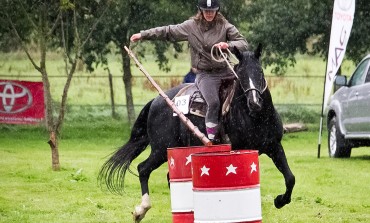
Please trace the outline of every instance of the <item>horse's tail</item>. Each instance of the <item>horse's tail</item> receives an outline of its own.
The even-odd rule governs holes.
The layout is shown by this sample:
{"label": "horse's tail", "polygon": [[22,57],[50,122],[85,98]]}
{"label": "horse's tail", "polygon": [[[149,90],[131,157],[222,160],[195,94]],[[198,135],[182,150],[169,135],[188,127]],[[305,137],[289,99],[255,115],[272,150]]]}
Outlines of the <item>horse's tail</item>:
{"label": "horse's tail", "polygon": [[149,101],[141,111],[133,126],[130,138],[128,142],[113,153],[113,154],[102,166],[98,176],[98,180],[101,186],[105,184],[110,192],[118,194],[122,194],[124,187],[124,180],[126,172],[129,168],[131,162],[141,154],[145,150],[149,143],[149,138],[147,134],[147,122],[149,110],[153,100]]}

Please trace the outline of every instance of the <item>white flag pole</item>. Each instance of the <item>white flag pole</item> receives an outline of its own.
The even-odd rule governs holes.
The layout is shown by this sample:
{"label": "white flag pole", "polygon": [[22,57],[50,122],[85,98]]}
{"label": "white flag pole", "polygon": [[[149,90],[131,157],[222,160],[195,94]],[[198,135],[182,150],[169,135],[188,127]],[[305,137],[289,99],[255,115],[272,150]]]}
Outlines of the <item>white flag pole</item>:
{"label": "white flag pole", "polygon": [[[322,137],[323,119],[324,115],[324,100],[326,88],[325,89],[326,83],[326,79],[325,77],[324,84],[324,88],[322,102],[322,106],[320,120],[319,136],[318,141],[318,149],[317,158],[320,158],[321,147]],[[328,61],[326,64],[326,68],[328,63]],[[327,67],[325,72],[326,73],[327,71]]]}
{"label": "white flag pole", "polygon": [[320,158],[320,153],[322,133],[323,122],[323,118],[325,110],[326,110],[332,87],[338,70],[343,60],[352,27],[354,17],[355,5],[355,0],[334,0],[333,14],[332,21],[330,39],[327,63],[326,67],[325,76],[323,98],[322,108],[320,120],[320,125],[318,145],[318,158]]}

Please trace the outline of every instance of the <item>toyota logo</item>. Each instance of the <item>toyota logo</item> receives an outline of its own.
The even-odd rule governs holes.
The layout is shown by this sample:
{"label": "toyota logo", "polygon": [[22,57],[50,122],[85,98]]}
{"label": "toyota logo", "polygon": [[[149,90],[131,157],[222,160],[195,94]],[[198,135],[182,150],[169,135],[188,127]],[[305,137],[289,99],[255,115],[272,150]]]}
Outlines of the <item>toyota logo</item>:
{"label": "toyota logo", "polygon": [[17,113],[22,112],[28,109],[32,104],[33,98],[28,88],[25,87],[19,84],[10,82],[0,82],[0,113],[14,114]]}
{"label": "toyota logo", "polygon": [[337,3],[340,9],[344,11],[348,11],[351,7],[353,2],[353,0],[337,0]]}

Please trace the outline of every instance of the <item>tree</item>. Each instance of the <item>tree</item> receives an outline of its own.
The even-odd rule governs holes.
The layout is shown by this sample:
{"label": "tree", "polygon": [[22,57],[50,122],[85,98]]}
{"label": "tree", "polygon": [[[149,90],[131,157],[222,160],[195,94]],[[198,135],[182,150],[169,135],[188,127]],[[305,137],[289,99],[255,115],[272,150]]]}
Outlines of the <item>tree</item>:
{"label": "tree", "polygon": [[[78,61],[81,57],[82,53],[82,49],[91,36],[104,11],[96,10],[98,11],[89,10],[100,4],[96,1],[79,1],[78,4],[73,3],[68,0],[62,0],[59,2],[44,0],[21,0],[15,1],[7,0],[4,7],[2,8],[6,21],[7,29],[13,33],[35,69],[41,74],[44,87],[44,95],[46,103],[46,125],[49,135],[49,143],[52,154],[52,170],[60,170],[58,140],[64,119],[69,87]],[[47,67],[47,54],[49,50],[56,47],[61,47],[64,51],[65,73],[67,77],[59,107],[53,103],[51,93],[51,89]],[[32,38],[36,43],[40,54],[39,63],[36,62],[37,58],[31,55],[27,47],[26,41],[29,37],[30,32]],[[99,13],[100,17],[91,22],[91,18],[98,17],[91,15],[95,12]],[[22,32],[22,27],[28,27],[27,32]],[[54,114],[58,107],[59,111]],[[71,30],[71,32],[66,31]]]}
{"label": "tree", "polygon": [[[285,0],[281,1],[267,0],[252,0],[247,9],[249,35],[248,33],[249,40],[255,44],[260,43],[264,45],[265,56],[263,61],[265,65],[275,65],[273,72],[279,74],[283,74],[287,67],[295,64],[295,57],[296,53],[302,53],[317,54],[324,58],[327,57],[330,35],[333,5],[333,0]],[[369,16],[370,12],[369,3],[365,0],[356,0],[356,9],[352,31],[347,48],[347,58],[356,62],[358,62],[370,49],[368,42],[370,42],[370,37],[367,32],[370,28]],[[312,48],[306,46],[308,43],[312,44]]]}
{"label": "tree", "polygon": [[[32,28],[31,24],[26,22],[28,17],[23,16],[21,12],[25,12],[26,10],[22,4],[12,4],[12,11],[16,11],[21,13],[13,14],[13,20],[18,20],[17,25],[20,35],[24,37],[24,43],[29,43],[31,39]],[[0,25],[0,51],[4,52],[8,52],[20,49],[19,42],[16,38],[13,38],[13,34],[9,26],[5,25]],[[0,1],[0,24],[7,24],[8,20],[5,14],[9,8],[7,6],[9,3],[5,1]]]}

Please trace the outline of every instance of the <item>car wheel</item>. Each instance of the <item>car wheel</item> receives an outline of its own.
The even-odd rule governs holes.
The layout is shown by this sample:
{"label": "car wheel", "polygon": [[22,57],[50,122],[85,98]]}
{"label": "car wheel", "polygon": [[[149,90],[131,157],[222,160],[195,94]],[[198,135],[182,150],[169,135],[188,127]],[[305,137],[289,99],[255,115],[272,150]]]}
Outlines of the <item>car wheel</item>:
{"label": "car wheel", "polygon": [[338,124],[336,120],[336,117],[334,117],[330,120],[328,128],[328,147],[329,157],[336,158],[346,158],[350,157],[351,153],[351,148],[346,141],[343,135],[340,131]]}

